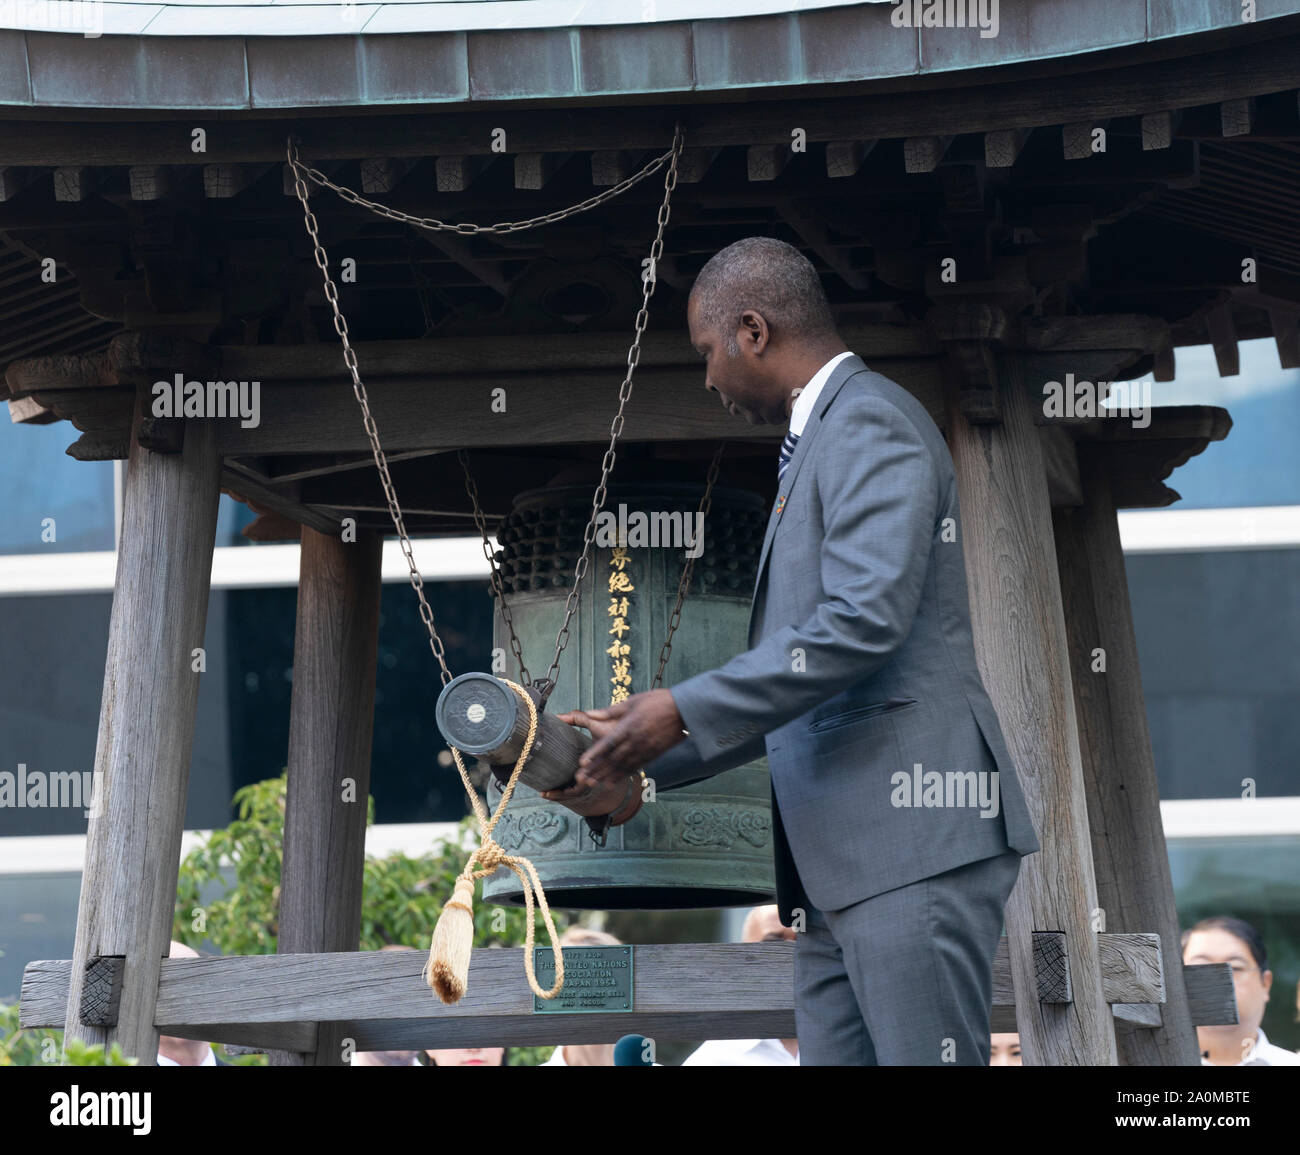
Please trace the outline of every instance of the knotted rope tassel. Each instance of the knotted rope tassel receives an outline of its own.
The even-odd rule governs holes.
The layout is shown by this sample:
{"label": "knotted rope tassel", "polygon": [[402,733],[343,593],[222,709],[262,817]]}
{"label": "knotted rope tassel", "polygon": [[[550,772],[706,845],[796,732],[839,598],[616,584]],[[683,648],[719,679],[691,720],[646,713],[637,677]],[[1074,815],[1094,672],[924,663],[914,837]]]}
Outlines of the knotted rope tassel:
{"label": "knotted rope tassel", "polygon": [[[489,818],[463,764],[460,751],[452,746],[451,751],[480,827],[481,845],[471,854],[436,925],[423,977],[445,1005],[457,1003],[465,994],[474,934],[473,902],[474,880],[490,875],[503,864],[514,873],[522,885],[526,909],[526,939],[523,961],[529,986],[538,997],[551,1000],[562,990],[564,979],[562,951],[543,889],[533,864],[525,857],[508,855],[491,835],[507,806],[536,738],[538,723],[537,709],[532,699],[517,683],[501,679],[519,695],[529,710],[529,731],[495,813]],[[548,992],[541,989],[536,979],[533,963],[534,927],[534,890],[554,952],[556,972],[555,984]]]}

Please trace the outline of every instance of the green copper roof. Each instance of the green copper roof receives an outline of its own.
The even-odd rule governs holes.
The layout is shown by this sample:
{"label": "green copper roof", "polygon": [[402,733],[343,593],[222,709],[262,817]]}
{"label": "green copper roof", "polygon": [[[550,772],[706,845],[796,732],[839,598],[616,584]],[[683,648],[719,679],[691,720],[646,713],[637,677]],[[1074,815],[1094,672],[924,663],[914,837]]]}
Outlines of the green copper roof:
{"label": "green copper roof", "polygon": [[[968,25],[996,11],[995,27],[907,27],[894,0],[437,0],[377,0],[371,3],[313,3],[284,0],[264,3],[0,0],[0,104],[28,107],[229,110],[444,103],[764,89],[935,74],[1128,47],[1181,36],[1222,33],[1242,27],[1242,5],[1235,0],[975,0],[914,0],[907,12],[963,11]],[[1256,23],[1300,15],[1300,0],[1258,0]]]}

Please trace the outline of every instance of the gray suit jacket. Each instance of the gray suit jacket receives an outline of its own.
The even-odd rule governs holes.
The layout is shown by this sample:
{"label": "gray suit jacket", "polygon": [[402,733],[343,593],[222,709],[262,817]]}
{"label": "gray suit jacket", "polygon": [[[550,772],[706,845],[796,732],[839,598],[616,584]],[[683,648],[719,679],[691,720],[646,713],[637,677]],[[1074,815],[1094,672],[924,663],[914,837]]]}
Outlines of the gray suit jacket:
{"label": "gray suit jacket", "polygon": [[921,404],[901,386],[870,370],[855,354],[837,364],[794,451],[768,523],[751,611],[748,652],[670,689],[691,736],[645,768],[660,790],[684,785],[767,754],[771,771],[778,902],[787,925],[793,908],[806,903],[831,911],[1008,850],[1029,854],[1040,848],[995,712],[981,682],[974,656],[953,463],[941,434]]}

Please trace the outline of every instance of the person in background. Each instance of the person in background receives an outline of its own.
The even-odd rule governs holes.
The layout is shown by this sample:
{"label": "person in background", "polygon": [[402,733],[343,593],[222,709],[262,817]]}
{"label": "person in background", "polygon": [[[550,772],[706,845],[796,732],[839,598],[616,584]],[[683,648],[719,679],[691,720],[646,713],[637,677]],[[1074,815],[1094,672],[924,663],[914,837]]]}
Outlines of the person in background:
{"label": "person in background", "polygon": [[1011,1066],[1023,1066],[1019,1037],[1018,1033],[992,1033],[991,1042],[990,1066],[1004,1065]]}
{"label": "person in background", "polygon": [[430,1049],[425,1052],[434,1066],[505,1066],[505,1047],[474,1047],[454,1049]]}
{"label": "person in background", "polygon": [[[218,1062],[211,1046],[207,1042],[169,1036],[159,1035],[157,1066],[212,1066],[225,1065]],[[183,943],[172,941],[169,948],[169,958],[200,958],[198,952]]]}
{"label": "person in background", "polygon": [[[350,1062],[350,1066],[393,1067],[401,1067],[420,1066],[417,1050],[391,1050],[389,1051],[358,1051],[353,1053]],[[389,944],[378,949],[382,951],[411,951],[416,948],[400,944]]]}
{"label": "person in background", "polygon": [[[614,1043],[604,1044],[564,1045],[556,1047],[554,1053],[540,1066],[614,1066]],[[563,933],[559,941],[561,947],[616,946],[623,945],[619,939],[608,933],[574,925]]]}
{"label": "person in background", "polygon": [[[693,1065],[739,1066],[758,1065],[799,1066],[797,1038],[785,1039],[735,1039],[707,1041],[683,1061],[682,1066]],[[777,904],[755,907],[748,914],[742,929],[742,942],[794,941],[797,932],[781,923]]]}
{"label": "person in background", "polygon": [[1274,976],[1267,966],[1266,950],[1259,931],[1245,920],[1227,916],[1218,916],[1202,920],[1181,935],[1184,965],[1226,963],[1231,967],[1239,1020],[1236,1024],[1200,1026],[1197,1030],[1203,1065],[1300,1065],[1300,1055],[1270,1043],[1260,1027]]}

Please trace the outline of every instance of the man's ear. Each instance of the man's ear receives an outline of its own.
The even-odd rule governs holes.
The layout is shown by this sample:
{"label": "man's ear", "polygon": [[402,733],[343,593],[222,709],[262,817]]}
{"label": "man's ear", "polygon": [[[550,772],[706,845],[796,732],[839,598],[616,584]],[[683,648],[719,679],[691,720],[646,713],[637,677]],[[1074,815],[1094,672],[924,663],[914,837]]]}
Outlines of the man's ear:
{"label": "man's ear", "polygon": [[741,321],[741,331],[744,342],[753,352],[762,354],[770,339],[770,333],[766,322],[760,313],[751,309],[747,309],[742,312]]}

